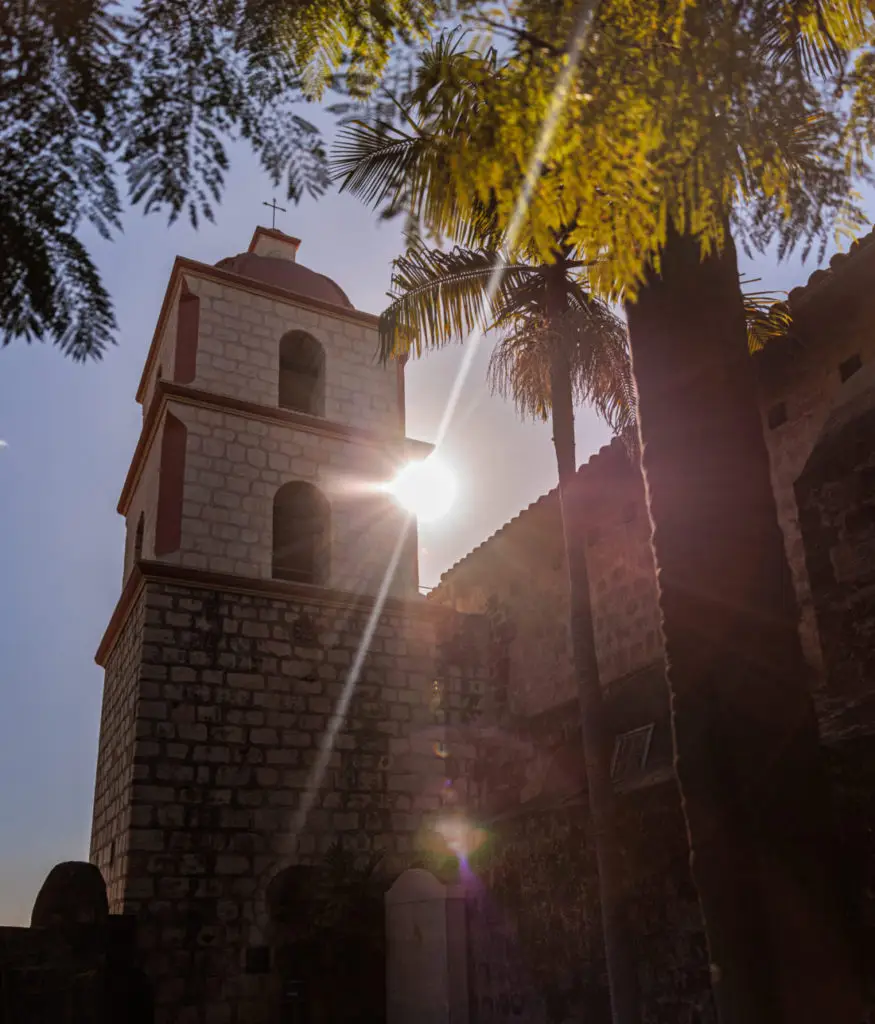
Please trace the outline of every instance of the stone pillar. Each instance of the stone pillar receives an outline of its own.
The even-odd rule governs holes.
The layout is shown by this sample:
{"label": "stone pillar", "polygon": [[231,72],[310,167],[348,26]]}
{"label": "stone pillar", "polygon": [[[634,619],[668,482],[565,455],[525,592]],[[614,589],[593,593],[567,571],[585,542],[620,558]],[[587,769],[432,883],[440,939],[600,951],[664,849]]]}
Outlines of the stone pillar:
{"label": "stone pillar", "polygon": [[425,869],[411,869],[400,875],[385,897],[387,950],[387,1024],[469,1024],[465,893],[462,885],[444,885]]}
{"label": "stone pillar", "polygon": [[875,363],[853,376],[842,388],[795,487],[809,576],[826,670],[826,687],[819,709],[823,734],[827,741],[875,730]]}

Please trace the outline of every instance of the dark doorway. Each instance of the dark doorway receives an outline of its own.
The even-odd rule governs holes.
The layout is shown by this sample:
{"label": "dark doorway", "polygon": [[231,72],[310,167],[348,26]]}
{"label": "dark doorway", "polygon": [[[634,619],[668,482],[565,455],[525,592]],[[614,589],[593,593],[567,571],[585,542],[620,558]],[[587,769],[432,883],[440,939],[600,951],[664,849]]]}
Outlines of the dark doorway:
{"label": "dark doorway", "polygon": [[324,417],[325,369],[325,355],[321,344],[310,335],[300,331],[287,333],[280,341],[279,358],[279,407]]}
{"label": "dark doorway", "polygon": [[274,969],[280,977],[280,1004],[278,1010],[278,1024],[381,1024],[385,1019],[385,946],[382,890],[375,889],[367,878],[354,871],[341,874],[328,868],[290,867],[277,874],[268,886],[267,898]]}

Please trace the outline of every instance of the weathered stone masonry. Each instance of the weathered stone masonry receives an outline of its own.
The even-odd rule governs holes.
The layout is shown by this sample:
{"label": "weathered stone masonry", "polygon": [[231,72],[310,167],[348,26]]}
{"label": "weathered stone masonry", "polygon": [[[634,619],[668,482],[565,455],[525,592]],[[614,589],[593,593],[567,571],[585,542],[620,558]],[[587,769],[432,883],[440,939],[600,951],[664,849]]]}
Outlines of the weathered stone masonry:
{"label": "weathered stone masonry", "polygon": [[134,757],[140,687],[145,605],[139,600],[134,605],[106,661],[106,682],[104,687],[100,728],[101,740],[97,765],[92,833],[92,858],[102,870],[106,882],[110,903],[117,910],[123,906],[131,813],[129,788],[134,775]]}
{"label": "weathered stone masonry", "polygon": [[[299,835],[293,834],[294,817],[311,782],[311,772],[364,630],[370,607],[339,596],[294,593],[294,585],[275,584],[275,595],[174,582],[156,566],[144,566],[146,576],[136,584],[129,616],[112,651],[127,693],[136,688],[135,713],[127,696],[128,734],[135,732],[131,758],[102,756],[97,791],[118,801],[95,818],[92,858],[109,878],[113,911],[138,914],[145,968],[155,984],[158,1021],[273,1020],[276,978],[244,973],[247,949],[265,945],[270,937],[265,895],[270,880],[289,864],[318,866],[336,841],[363,858],[379,855],[390,874],[417,860],[423,829],[444,809],[445,761],[435,756],[435,743],[453,753],[458,795],[468,797],[464,781],[473,748],[454,735],[453,724],[475,712],[483,691],[477,621],[465,619],[466,643],[454,646],[458,617],[422,605],[393,603],[381,616],[344,721],[329,755],[324,779]],[[432,697],[436,680],[444,691],[445,720],[436,722]],[[115,687],[107,687],[107,715],[116,703]]]}

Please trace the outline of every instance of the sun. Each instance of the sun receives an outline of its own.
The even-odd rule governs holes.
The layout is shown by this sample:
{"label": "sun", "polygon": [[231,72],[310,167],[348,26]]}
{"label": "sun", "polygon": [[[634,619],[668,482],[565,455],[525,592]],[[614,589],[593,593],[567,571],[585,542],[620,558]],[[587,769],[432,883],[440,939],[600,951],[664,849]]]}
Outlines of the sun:
{"label": "sun", "polygon": [[446,515],[452,506],[456,495],[456,479],[451,470],[435,456],[430,456],[424,460],[407,463],[389,484],[387,488],[399,504],[423,522],[435,521]]}

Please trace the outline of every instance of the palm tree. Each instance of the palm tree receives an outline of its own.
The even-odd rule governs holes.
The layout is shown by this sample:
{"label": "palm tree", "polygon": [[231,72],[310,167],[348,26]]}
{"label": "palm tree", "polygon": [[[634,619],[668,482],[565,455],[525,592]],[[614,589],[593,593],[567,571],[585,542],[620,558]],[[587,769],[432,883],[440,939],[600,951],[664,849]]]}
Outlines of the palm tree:
{"label": "palm tree", "polygon": [[594,637],[585,543],[574,508],[576,471],[574,403],[589,402],[616,432],[628,436],[634,423],[634,395],[625,326],[607,306],[587,290],[586,267],[569,245],[557,241],[551,263],[531,262],[525,247],[518,248],[511,261],[496,248],[439,250],[415,244],[394,263],[392,302],[380,318],[381,357],[387,359],[460,340],[475,330],[497,330],[498,340],[490,360],[489,375],[493,390],[512,398],[521,413],[545,420],[551,416],[559,482],[558,489],[569,578],[571,651],[577,683],[590,812],[597,856],[605,946],[614,1017],[618,1024],[633,1024],[640,1019],[636,968],[620,874],[622,858],[617,835],[614,794],[610,776],[611,736],[606,726]]}
{"label": "palm tree", "polygon": [[[827,226],[859,223],[847,192],[860,152],[840,142],[843,111],[823,100],[810,69],[830,47],[840,51],[851,37],[842,10],[857,3],[708,2],[629,5],[603,0],[575,76],[566,77],[585,4],[521,3],[511,53],[473,52],[450,34],[422,54],[416,80],[393,121],[384,111],[347,130],[347,183],[379,209],[406,212],[416,226],[456,239],[467,218],[486,214],[509,233],[523,221],[536,262],[553,249],[556,225],[572,224],[566,241],[595,262],[589,277],[596,294],[626,301],[655,558],[658,569],[677,764],[696,883],[705,919],[718,1012],[724,1024],[767,1024],[825,1020],[855,1024],[861,1013],[860,981],[838,904],[829,793],[798,631],[754,382],[732,230],[757,246],[778,235],[783,249],[822,236]],[[872,123],[860,100],[859,121]],[[556,132],[541,146],[548,123]]]}
{"label": "palm tree", "polygon": [[[414,243],[394,264],[392,302],[380,319],[381,356],[385,359],[458,341],[474,328],[497,327],[501,334],[488,366],[492,389],[513,399],[520,413],[545,420],[552,415],[569,583],[572,651],[577,679],[592,824],[595,832],[606,956],[614,1024],[640,1020],[636,969],[631,935],[621,892],[613,790],[610,781],[610,737],[605,727],[592,622],[586,552],[581,531],[568,528],[585,517],[573,514],[575,465],[574,403],[589,402],[614,429],[636,445],[635,394],[624,325],[587,289],[587,264],[567,241],[556,240],[549,263],[538,262],[534,243],[521,246],[514,263],[501,254],[493,212],[487,204],[475,204],[474,215],[466,220],[460,213],[439,155],[440,139],[419,131],[406,135],[386,123],[353,123],[342,133],[337,164],[343,187],[377,205],[391,195],[390,210],[402,209],[411,196],[398,200],[407,187],[406,175],[417,161],[429,162],[428,184],[419,199],[438,208],[452,235],[471,243],[484,238],[492,248],[455,248],[448,252]],[[789,310],[770,292],[748,290],[743,297],[749,352],[757,351],[789,330]],[[437,65],[454,50],[438,42],[433,55]]]}

